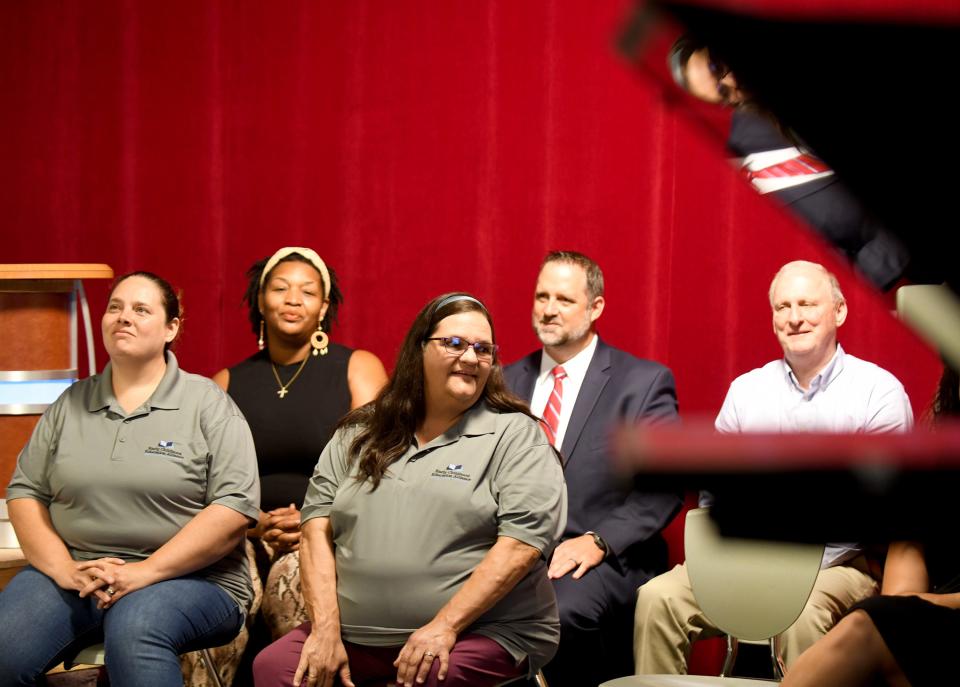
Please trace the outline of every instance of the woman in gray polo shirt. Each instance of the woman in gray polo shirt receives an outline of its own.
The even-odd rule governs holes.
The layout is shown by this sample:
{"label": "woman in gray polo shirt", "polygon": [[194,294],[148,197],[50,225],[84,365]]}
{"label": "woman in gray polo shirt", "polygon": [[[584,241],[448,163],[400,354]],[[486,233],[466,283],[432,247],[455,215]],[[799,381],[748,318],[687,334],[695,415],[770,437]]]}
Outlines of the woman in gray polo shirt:
{"label": "woman in gray polo shirt", "polygon": [[488,686],[534,672],[552,657],[560,634],[556,605],[544,562],[563,525],[565,494],[559,458],[525,405],[505,390],[489,313],[476,298],[460,293],[437,297],[421,311],[403,343],[393,376],[375,401],[349,414],[320,457],[302,511],[301,575],[311,619],[263,651],[253,664],[256,686],[355,684],[396,680],[403,684]]}
{"label": "woman in gray polo shirt", "polygon": [[259,494],[255,454],[248,426],[232,401],[211,381],[179,370],[175,355],[167,350],[179,332],[179,300],[167,282],[153,274],[140,272],[121,277],[114,285],[102,323],[102,336],[111,360],[102,373],[73,384],[44,414],[20,457],[7,492],[10,516],[29,564],[0,595],[0,685],[29,684],[70,652],[103,638],[110,681],[114,687],[182,685],[178,652],[226,643],[239,631],[252,593],[243,547],[244,531],[258,516]]}

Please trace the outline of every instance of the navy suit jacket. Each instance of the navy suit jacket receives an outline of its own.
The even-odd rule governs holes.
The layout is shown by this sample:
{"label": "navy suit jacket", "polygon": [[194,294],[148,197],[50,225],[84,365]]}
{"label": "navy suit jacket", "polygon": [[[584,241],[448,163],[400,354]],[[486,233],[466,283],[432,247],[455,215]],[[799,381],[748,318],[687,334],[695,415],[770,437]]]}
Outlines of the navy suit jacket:
{"label": "navy suit jacket", "polygon": [[[600,534],[615,554],[606,560],[622,579],[625,592],[632,596],[639,585],[666,568],[666,545],[659,533],[678,512],[682,504],[681,494],[645,492],[642,487],[642,478],[625,476],[613,469],[609,447],[611,429],[622,423],[652,423],[673,422],[678,418],[674,377],[668,368],[609,346],[600,340],[579,391],[561,448],[568,491],[568,517],[563,539],[575,537],[592,530]],[[505,368],[507,382],[513,392],[529,402],[532,397],[542,358],[542,348]]]}

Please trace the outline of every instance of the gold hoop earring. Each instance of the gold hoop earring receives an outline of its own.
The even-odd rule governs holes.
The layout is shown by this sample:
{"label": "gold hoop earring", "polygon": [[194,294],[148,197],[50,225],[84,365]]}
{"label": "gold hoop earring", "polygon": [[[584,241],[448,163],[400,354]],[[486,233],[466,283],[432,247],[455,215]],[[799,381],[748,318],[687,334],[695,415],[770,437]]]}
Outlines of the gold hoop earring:
{"label": "gold hoop earring", "polygon": [[327,334],[322,331],[322,323],[318,323],[317,329],[311,336],[310,344],[313,348],[312,355],[314,356],[321,355],[326,355],[328,351],[329,338]]}
{"label": "gold hoop earring", "polygon": [[260,351],[264,350],[265,345],[264,332],[264,322],[261,317],[260,326],[260,332],[258,342],[258,346]]}

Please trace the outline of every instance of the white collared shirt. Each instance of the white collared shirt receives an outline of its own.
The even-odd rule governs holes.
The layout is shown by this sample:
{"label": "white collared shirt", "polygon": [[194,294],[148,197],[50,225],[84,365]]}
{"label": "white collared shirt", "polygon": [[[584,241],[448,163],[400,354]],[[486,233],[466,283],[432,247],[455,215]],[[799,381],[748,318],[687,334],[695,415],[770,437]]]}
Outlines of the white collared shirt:
{"label": "white collared shirt", "polygon": [[738,377],[731,385],[715,423],[716,429],[721,432],[799,432],[876,433],[909,431],[914,421],[909,400],[901,383],[886,370],[848,354],[838,345],[834,357],[813,379],[805,392],[800,386],[785,359],[776,360]]}
{"label": "white collared shirt", "polygon": [[[909,431],[913,425],[913,415],[910,403],[902,384],[890,373],[876,365],[845,353],[838,343],[835,354],[828,364],[814,377],[806,391],[800,387],[794,374],[784,359],[776,360],[738,377],[731,385],[715,423],[716,430],[727,433],[748,432],[774,432],[877,433]],[[861,550],[856,544],[832,543],[826,545],[822,568],[841,564],[856,556]],[[711,498],[702,492],[701,506],[710,505]]]}
{"label": "white collared shirt", "polygon": [[[562,398],[556,444],[557,450],[561,447],[572,412],[586,373],[597,347],[598,337],[594,332],[591,342],[584,349],[561,365],[568,376],[562,380]],[[542,356],[540,372],[537,378],[530,406],[533,413],[538,417],[542,416],[554,388],[553,368],[560,364],[550,357],[544,349]]]}

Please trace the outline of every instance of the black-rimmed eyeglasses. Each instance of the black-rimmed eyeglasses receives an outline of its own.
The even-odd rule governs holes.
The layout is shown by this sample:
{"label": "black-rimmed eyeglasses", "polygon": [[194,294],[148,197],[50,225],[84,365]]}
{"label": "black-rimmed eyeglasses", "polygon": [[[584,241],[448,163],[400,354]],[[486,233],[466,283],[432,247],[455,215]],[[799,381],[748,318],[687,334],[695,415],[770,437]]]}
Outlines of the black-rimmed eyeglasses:
{"label": "black-rimmed eyeglasses", "polygon": [[450,337],[431,337],[424,340],[427,341],[439,341],[447,353],[458,357],[464,354],[468,348],[473,348],[477,359],[483,361],[492,361],[499,347],[498,345],[482,341],[474,342],[470,342],[458,336],[452,336]]}

